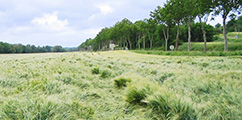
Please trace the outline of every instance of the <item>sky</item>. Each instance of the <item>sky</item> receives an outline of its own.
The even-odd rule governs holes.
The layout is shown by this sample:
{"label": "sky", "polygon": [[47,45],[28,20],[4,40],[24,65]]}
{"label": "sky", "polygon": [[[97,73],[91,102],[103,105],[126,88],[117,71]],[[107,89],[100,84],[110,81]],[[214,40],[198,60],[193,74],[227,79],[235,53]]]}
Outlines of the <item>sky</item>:
{"label": "sky", "polygon": [[[150,12],[154,10],[158,5],[162,6],[167,0],[0,0],[0,41],[7,42],[12,44],[16,44],[20,43],[25,45],[29,44],[39,46],[44,46],[49,45],[51,46],[60,45],[64,47],[76,47],[89,38],[94,38],[102,28],[107,27],[113,26],[116,22],[121,21],[124,17],[134,22],[138,20],[142,20],[149,17]],[[209,21],[210,25],[215,25],[217,22],[221,23],[222,19],[218,17],[213,21]]]}

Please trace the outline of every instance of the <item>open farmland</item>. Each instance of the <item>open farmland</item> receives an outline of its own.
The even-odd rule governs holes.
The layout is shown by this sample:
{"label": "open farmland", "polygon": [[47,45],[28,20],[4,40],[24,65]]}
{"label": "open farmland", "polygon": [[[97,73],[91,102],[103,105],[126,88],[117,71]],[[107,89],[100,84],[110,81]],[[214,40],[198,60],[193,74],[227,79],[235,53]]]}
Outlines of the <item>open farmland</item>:
{"label": "open farmland", "polygon": [[126,51],[116,51],[112,52],[94,52],[58,53],[36,54],[20,54],[0,55],[0,119],[78,119],[122,120],[167,119],[232,119],[237,120],[241,119],[242,113],[242,57],[196,57],[143,55]]}

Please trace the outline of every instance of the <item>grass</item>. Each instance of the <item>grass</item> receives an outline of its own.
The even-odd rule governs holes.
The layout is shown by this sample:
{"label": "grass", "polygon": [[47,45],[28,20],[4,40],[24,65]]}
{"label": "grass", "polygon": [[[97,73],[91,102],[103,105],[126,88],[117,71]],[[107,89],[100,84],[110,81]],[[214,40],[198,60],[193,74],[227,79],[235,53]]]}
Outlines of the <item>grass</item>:
{"label": "grass", "polygon": [[[242,42],[242,32],[230,32],[228,33],[227,34],[228,42]],[[223,34],[220,34],[215,36],[219,39],[215,41],[218,42],[224,42],[224,38]],[[235,37],[238,36],[238,38]]]}
{"label": "grass", "polygon": [[126,51],[114,51],[112,52],[86,52],[64,53],[28,54],[20,54],[0,55],[0,119],[68,119],[84,119],[95,120],[102,119],[109,120],[130,119],[145,120],[156,119],[160,120],[167,119],[204,119],[208,120],[219,119],[227,120],[232,119],[237,120],[241,119],[242,99],[242,56],[222,56],[218,57],[210,56],[162,56],[142,54]]}
{"label": "grass", "polygon": [[92,71],[92,74],[99,74],[100,72],[99,68],[94,68],[90,71]]}
{"label": "grass", "polygon": [[[224,51],[224,42],[208,42],[207,45],[207,51],[222,51],[220,52]],[[242,42],[229,42],[228,45],[228,49],[231,53],[232,52],[242,51]],[[191,45],[191,51],[203,51],[204,49],[204,43],[202,42],[192,42]],[[188,43],[184,43],[183,45],[179,46],[179,50],[182,51],[187,51]]]}
{"label": "grass", "polygon": [[126,87],[129,82],[131,82],[131,79],[127,78],[126,78],[120,77],[122,78],[118,78],[114,80],[114,83],[117,88],[119,88]]}
{"label": "grass", "polygon": [[170,56],[242,56],[242,51],[230,51],[226,52],[220,51],[214,51],[200,52],[204,50],[198,51],[189,51],[191,52],[185,51],[168,51],[152,50],[134,50],[131,52],[142,54],[151,54],[155,55]]}

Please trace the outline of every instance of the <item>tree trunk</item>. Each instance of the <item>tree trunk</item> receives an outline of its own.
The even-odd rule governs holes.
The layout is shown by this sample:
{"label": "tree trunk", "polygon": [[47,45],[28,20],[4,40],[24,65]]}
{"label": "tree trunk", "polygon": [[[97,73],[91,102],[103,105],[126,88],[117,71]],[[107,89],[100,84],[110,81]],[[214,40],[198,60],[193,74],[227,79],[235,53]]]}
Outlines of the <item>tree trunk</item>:
{"label": "tree trunk", "polygon": [[128,49],[128,40],[126,36],[124,40],[125,44],[125,49],[124,47],[125,51],[127,47]]}
{"label": "tree trunk", "polygon": [[163,30],[163,34],[166,42],[165,45],[165,50],[167,51],[168,50],[168,46],[166,33],[164,29]]}
{"label": "tree trunk", "polygon": [[169,33],[169,29],[170,28],[167,28],[166,33],[164,29],[163,32],[165,39],[166,43],[165,44],[165,50],[168,51],[168,47]]}
{"label": "tree trunk", "polygon": [[141,47],[141,43],[140,42],[141,38],[141,34],[139,34],[138,45],[140,51]]}
{"label": "tree trunk", "polygon": [[129,47],[130,51],[132,48],[132,44],[130,38],[131,37],[128,37]]}
{"label": "tree trunk", "polygon": [[119,41],[118,39],[117,43],[118,41],[117,45],[118,44],[119,47]]}
{"label": "tree trunk", "polygon": [[224,51],[227,52],[228,50],[228,41],[226,33],[226,17],[228,16],[224,15],[223,16],[223,33],[225,41]]}
{"label": "tree trunk", "polygon": [[125,50],[125,45],[126,47],[125,42],[125,38],[123,38],[123,48],[121,49]]}
{"label": "tree trunk", "polygon": [[119,41],[120,44],[119,49],[122,50],[122,38],[120,36],[120,43]]}
{"label": "tree trunk", "polygon": [[144,51],[146,46],[145,43],[145,35],[143,35],[143,45]]}
{"label": "tree trunk", "polygon": [[151,45],[151,49],[153,49],[153,45],[154,37],[152,34],[151,38],[152,36]]}
{"label": "tree trunk", "polygon": [[169,34],[170,28],[168,26],[167,31],[167,35],[166,44],[166,48],[168,51],[168,46]]}
{"label": "tree trunk", "polygon": [[136,45],[135,49],[139,48],[138,47],[138,34],[136,34],[136,39],[135,43],[136,41]]}
{"label": "tree trunk", "polygon": [[179,38],[179,34],[180,30],[179,29],[180,25],[178,21],[177,31],[176,42],[176,46],[175,47],[177,52],[178,50]]}
{"label": "tree trunk", "polygon": [[204,52],[208,51],[207,50],[207,41],[205,28],[204,25],[206,24],[202,22],[202,17],[199,17],[200,25],[201,23],[201,28],[203,33],[204,45]]}
{"label": "tree trunk", "polygon": [[191,22],[189,18],[189,21],[188,26],[189,24],[188,31],[188,52],[192,51],[191,50]]}
{"label": "tree trunk", "polygon": [[152,46],[153,42],[152,44],[153,40],[153,35],[149,35],[150,43],[150,51],[152,48]]}

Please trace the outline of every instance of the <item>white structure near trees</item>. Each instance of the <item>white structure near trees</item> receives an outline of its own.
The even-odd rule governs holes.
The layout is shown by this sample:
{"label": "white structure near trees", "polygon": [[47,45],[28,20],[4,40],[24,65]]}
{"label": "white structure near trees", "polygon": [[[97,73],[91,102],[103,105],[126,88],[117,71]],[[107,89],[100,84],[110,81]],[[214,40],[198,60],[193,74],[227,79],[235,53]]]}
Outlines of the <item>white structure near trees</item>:
{"label": "white structure near trees", "polygon": [[110,50],[113,51],[115,46],[115,44],[111,43],[109,45]]}

